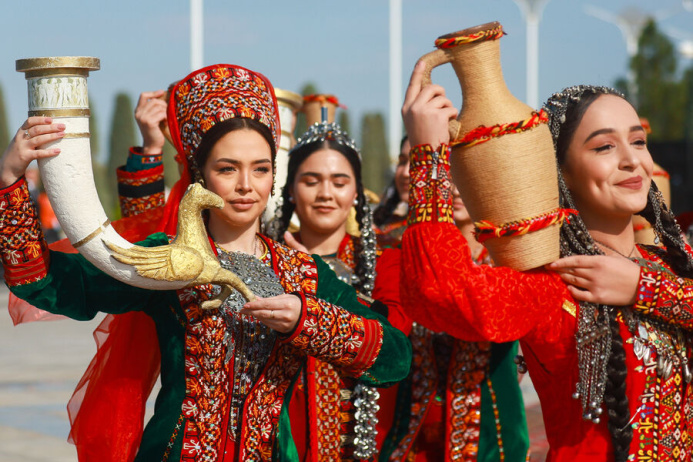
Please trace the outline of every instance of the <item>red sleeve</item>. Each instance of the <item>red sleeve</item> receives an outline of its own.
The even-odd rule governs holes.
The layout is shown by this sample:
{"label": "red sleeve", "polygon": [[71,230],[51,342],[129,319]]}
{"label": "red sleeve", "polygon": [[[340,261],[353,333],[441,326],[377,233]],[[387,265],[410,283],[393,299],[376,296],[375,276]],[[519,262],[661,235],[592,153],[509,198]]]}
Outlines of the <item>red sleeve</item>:
{"label": "red sleeve", "polygon": [[[128,165],[117,168],[116,172],[121,213],[123,217],[131,217],[148,210],[163,207],[165,202],[164,168],[161,160],[163,155],[143,155],[140,148],[130,148]],[[137,167],[128,168],[132,164]],[[136,161],[130,162],[131,159],[137,159]]]}
{"label": "red sleeve", "polygon": [[571,298],[565,286],[557,276],[542,269],[520,272],[507,268],[474,264],[465,239],[452,224],[432,223],[411,226],[405,233],[402,248],[403,256],[401,291],[403,309],[413,319],[431,330],[447,333],[462,340],[504,342],[516,340],[525,336],[542,321],[548,321],[559,313],[564,301]]}
{"label": "red sleeve", "polygon": [[542,329],[552,328],[551,320],[558,319],[564,299],[572,299],[559,277],[542,269],[520,272],[507,268],[476,265],[473,261],[466,241],[454,225],[451,214],[452,203],[449,174],[449,147],[442,145],[439,153],[433,152],[430,146],[417,146],[411,152],[409,226],[403,237],[400,293],[404,312],[417,322],[434,331],[445,332],[461,340],[504,342],[524,337],[541,324]]}
{"label": "red sleeve", "polygon": [[36,208],[30,197],[29,190],[24,176],[12,185],[0,190],[0,251],[5,272],[4,277],[7,284],[11,287],[35,282],[42,279],[46,276],[49,264],[49,252],[41,230]]}
{"label": "red sleeve", "polygon": [[385,304],[388,308],[388,320],[392,326],[402,331],[405,335],[409,335],[412,325],[412,320],[404,312],[400,300],[400,282],[401,250],[397,248],[391,248],[385,250],[382,255],[378,258],[376,269],[376,276],[374,289],[372,294],[373,298]]}
{"label": "red sleeve", "polygon": [[[693,330],[693,280],[679,277],[657,264],[646,260],[641,266],[641,273],[636,296],[635,310],[639,311],[649,316],[660,319],[668,323],[682,327],[688,330]],[[656,257],[652,254],[650,258]]]}

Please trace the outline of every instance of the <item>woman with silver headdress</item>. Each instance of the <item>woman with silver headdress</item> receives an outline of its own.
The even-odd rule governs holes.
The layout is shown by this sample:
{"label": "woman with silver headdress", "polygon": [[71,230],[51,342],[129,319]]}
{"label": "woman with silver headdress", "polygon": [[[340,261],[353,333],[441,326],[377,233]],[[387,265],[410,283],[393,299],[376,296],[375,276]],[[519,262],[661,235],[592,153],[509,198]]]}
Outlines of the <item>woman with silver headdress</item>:
{"label": "woman with silver headdress", "polygon": [[[262,75],[238,66],[221,64],[197,70],[172,86],[168,107],[168,124],[183,168],[180,182],[173,188],[166,205],[160,233],[153,234],[141,245],[121,250],[120,258],[127,257],[128,264],[138,265],[138,255],[147,257],[137,270],[153,265],[168,276],[192,263],[236,273],[255,295],[219,287],[210,281],[178,290],[153,290],[134,287],[113,279],[78,255],[48,251],[37,225],[22,173],[31,159],[58,155],[55,149],[41,149],[44,144],[64,137],[65,126],[43,117],[30,117],[16,134],[0,163],[0,245],[7,282],[14,293],[38,307],[79,319],[91,319],[100,311],[117,314],[142,311],[155,328],[136,334],[147,337],[160,355],[161,385],[155,412],[143,432],[141,422],[147,393],[138,386],[145,378],[131,375],[129,368],[108,376],[96,395],[97,410],[76,442],[81,460],[178,460],[182,461],[295,460],[300,457],[292,438],[288,413],[291,389],[308,356],[314,356],[351,376],[376,384],[392,382],[405,377],[410,361],[408,340],[378,315],[360,304],[352,287],[340,282],[326,264],[304,253],[292,250],[258,233],[259,222],[272,189],[274,160],[280,132],[276,101],[271,83]],[[140,350],[123,359],[123,368],[143,359]],[[187,245],[203,250],[212,256],[200,263]],[[219,207],[206,212],[202,221],[201,205]],[[176,261],[172,256],[182,251],[189,259]],[[139,416],[140,427],[123,425]],[[163,266],[155,262],[154,255],[162,256]],[[178,228],[178,238],[169,241]]]}
{"label": "woman with silver headdress", "polygon": [[[370,207],[362,183],[360,154],[353,140],[337,124],[324,121],[312,125],[289,153],[287,177],[281,200],[271,227],[271,234],[279,241],[309,253],[319,255],[335,272],[340,279],[357,289],[362,302],[373,309],[383,306],[370,299],[375,274],[376,246]],[[328,364],[318,360],[309,360],[306,371],[295,392],[295,404],[304,403],[304,409],[295,409],[296,414],[306,414],[309,432],[318,436],[307,444],[314,460],[368,458],[375,449],[375,435],[367,427],[374,428],[374,409],[377,391],[356,385]],[[347,233],[347,224],[352,208],[356,210],[355,217],[358,227],[358,236]],[[295,213],[300,223],[300,229],[294,233],[288,232],[291,216]]]}
{"label": "woman with silver headdress", "polygon": [[[403,239],[402,299],[406,310],[425,326],[467,340],[507,341],[520,338],[527,366],[540,399],[550,448],[548,460],[691,460],[693,441],[689,436],[693,426],[690,355],[693,324],[693,259],[674,219],[651,180],[653,162],[647,149],[645,132],[633,107],[616,91],[603,87],[577,86],[553,95],[545,104],[558,161],[561,206],[580,212],[561,228],[561,258],[545,268],[524,272],[470,264],[469,249],[447,217],[430,216],[416,223],[412,221]],[[418,207],[449,207],[450,198],[423,194],[450,180],[447,120],[454,116],[450,103],[443,105],[421,86],[422,66],[415,68],[403,108],[404,121],[414,148],[411,155],[411,178],[427,179],[411,186],[410,220]],[[663,248],[635,245],[632,215],[641,214],[652,224]],[[434,150],[440,155],[438,175],[433,176],[423,159]],[[434,305],[436,309],[416,310],[422,304]]]}

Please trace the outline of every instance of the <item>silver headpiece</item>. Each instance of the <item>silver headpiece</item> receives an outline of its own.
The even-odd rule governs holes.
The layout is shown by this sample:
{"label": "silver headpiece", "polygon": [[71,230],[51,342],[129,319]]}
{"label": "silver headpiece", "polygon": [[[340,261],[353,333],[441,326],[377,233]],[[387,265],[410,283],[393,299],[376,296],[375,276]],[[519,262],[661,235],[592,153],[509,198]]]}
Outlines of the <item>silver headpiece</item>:
{"label": "silver headpiece", "polygon": [[336,123],[319,122],[314,124],[301,136],[296,144],[289,153],[290,154],[308,144],[316,142],[332,141],[350,148],[358,154],[359,160],[361,160],[361,155],[352,138]]}
{"label": "silver headpiece", "polygon": [[542,108],[548,113],[549,119],[548,123],[555,147],[562,125],[566,119],[566,113],[571,103],[577,103],[585,93],[590,93],[594,94],[598,93],[611,94],[624,97],[622,93],[612,88],[602,86],[582,85],[567,87],[560,92],[551,95]]}

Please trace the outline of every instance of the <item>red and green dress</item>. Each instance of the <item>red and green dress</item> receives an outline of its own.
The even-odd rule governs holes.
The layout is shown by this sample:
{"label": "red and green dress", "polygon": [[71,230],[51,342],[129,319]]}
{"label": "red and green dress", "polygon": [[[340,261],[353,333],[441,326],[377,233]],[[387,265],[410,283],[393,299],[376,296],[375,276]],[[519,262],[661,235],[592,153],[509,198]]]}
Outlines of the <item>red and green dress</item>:
{"label": "red and green dress", "polygon": [[[451,217],[452,201],[447,190],[449,183],[449,148],[443,144],[437,157],[430,146],[418,146],[412,150],[412,184],[426,184],[410,193],[410,223],[402,243],[401,296],[403,311],[429,329],[446,332],[457,339],[480,342],[505,342],[519,339],[528,369],[540,400],[550,450],[548,461],[613,461],[613,451],[606,417],[598,425],[583,419],[581,403],[571,397],[579,380],[576,339],[578,305],[557,275],[543,269],[520,272],[507,268],[476,265],[472,262],[469,247],[454,225]],[[680,354],[690,360],[693,331],[693,281],[674,274],[661,249],[638,245],[641,272],[635,304],[627,309],[637,321],[634,325],[619,314],[618,321],[625,350],[627,371],[626,386],[633,432],[630,454],[633,461],[661,460],[666,461],[692,460],[693,452],[693,390],[685,380],[683,361],[673,366],[671,375],[665,378],[657,374],[657,345],[676,345]],[[422,310],[422,305],[436,308]]]}
{"label": "red and green dress", "polygon": [[[292,419],[292,429],[295,435],[305,435],[301,442],[305,448],[306,461],[354,460],[354,409],[352,395],[356,382],[353,378],[344,375],[329,363],[312,357],[307,360],[306,368],[301,375],[294,390],[290,412]],[[353,274],[357,263],[355,250],[356,238],[346,233],[334,255],[322,256],[341,280],[348,283],[353,283]],[[370,301],[359,295],[359,301],[370,308]],[[294,237],[300,241],[300,234],[295,232]]]}
{"label": "red and green dress", "polygon": [[[238,354],[227,361],[226,323],[215,311],[201,310],[200,303],[214,295],[213,287],[207,285],[176,291],[153,291],[133,287],[119,282],[94,267],[81,256],[48,250],[39,227],[35,209],[29,198],[26,182],[22,180],[0,191],[0,241],[6,281],[13,293],[39,308],[80,320],[92,319],[98,312],[116,313],[143,312],[154,322],[161,360],[161,389],[157,397],[154,415],[144,429],[135,460],[223,461],[238,460],[299,460],[299,454],[293,441],[288,411],[292,388],[308,357],[314,357],[332,365],[344,375],[375,385],[393,383],[406,376],[411,359],[409,341],[382,318],[361,304],[352,288],[338,280],[326,264],[319,259],[287,248],[260,235],[265,251],[262,260],[276,275],[285,292],[298,294],[302,303],[301,316],[295,330],[289,335],[277,335],[264,355],[254,357],[254,361],[262,361],[261,373],[246,387],[236,387],[243,369],[233,368]],[[119,413],[124,416],[144,406],[139,393],[133,393],[131,401],[121,394],[110,396],[107,387],[101,399],[104,413]],[[169,236],[160,233],[149,236],[141,245],[152,246],[169,244]],[[117,427],[99,430],[127,440]],[[128,383],[129,376],[121,374],[115,381]],[[128,455],[111,455],[113,460],[127,460]],[[109,453],[121,450],[116,443]],[[240,408],[232,409],[240,396]]]}

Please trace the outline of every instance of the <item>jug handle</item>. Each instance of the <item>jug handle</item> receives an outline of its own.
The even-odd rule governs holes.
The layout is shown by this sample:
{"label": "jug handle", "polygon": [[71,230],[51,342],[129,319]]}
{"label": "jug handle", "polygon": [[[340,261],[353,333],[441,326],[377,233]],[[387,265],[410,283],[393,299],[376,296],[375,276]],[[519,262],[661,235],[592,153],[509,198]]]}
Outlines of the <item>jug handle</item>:
{"label": "jug handle", "polygon": [[[432,84],[431,77],[431,73],[433,69],[443,64],[449,63],[451,59],[450,55],[441,49],[437,49],[421,57],[419,61],[423,61],[426,65],[423,75],[422,82],[422,87],[428,85]],[[456,139],[457,139],[460,127],[460,124],[455,118],[449,121],[448,128],[451,142]]]}

